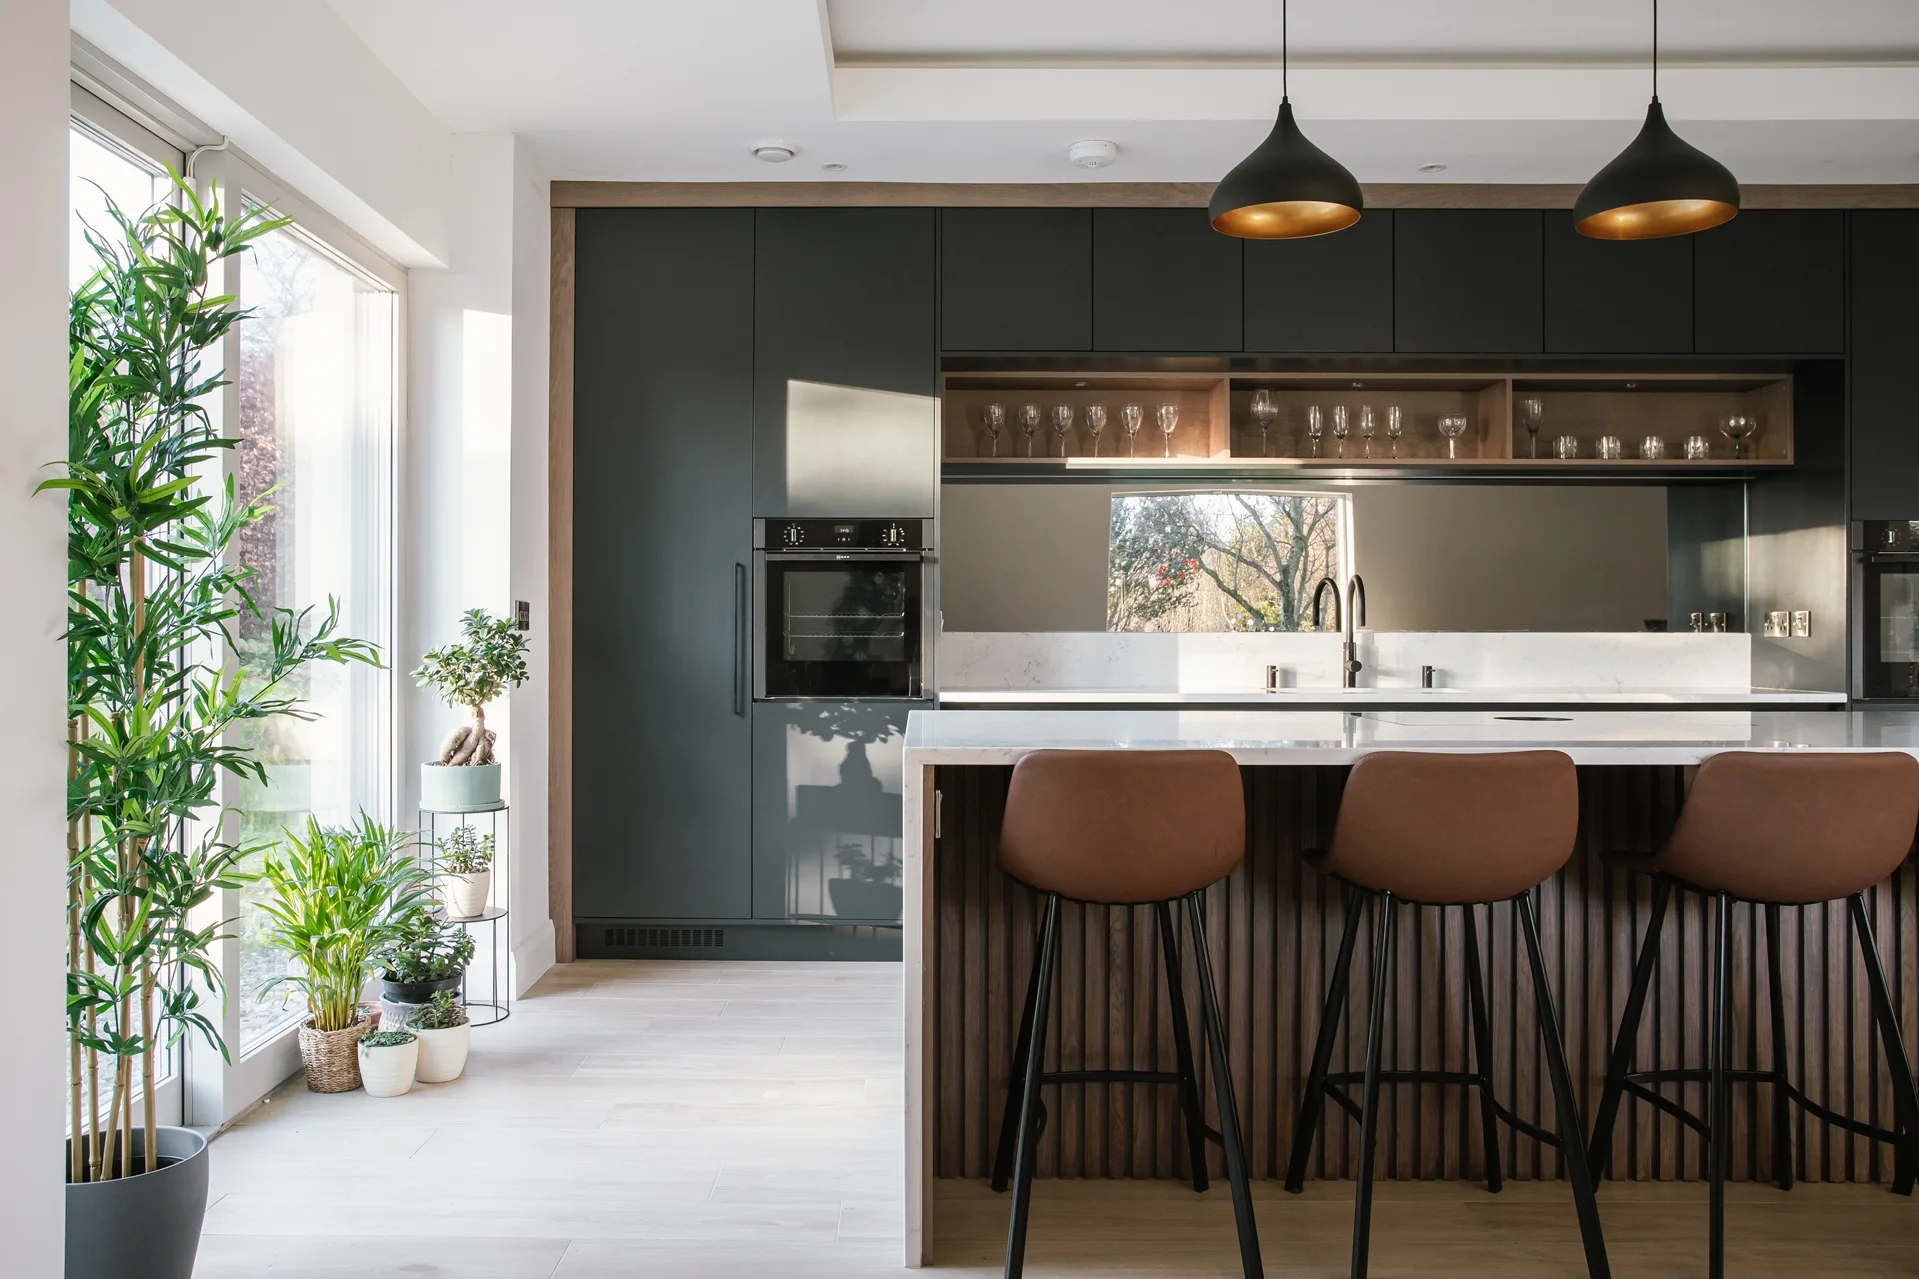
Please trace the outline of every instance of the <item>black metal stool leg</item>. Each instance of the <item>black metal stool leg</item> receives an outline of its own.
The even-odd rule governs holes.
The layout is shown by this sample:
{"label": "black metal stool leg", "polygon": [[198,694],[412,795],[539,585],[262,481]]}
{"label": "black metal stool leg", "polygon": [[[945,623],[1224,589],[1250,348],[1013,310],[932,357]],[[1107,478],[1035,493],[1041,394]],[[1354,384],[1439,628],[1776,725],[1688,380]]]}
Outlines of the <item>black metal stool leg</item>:
{"label": "black metal stool leg", "polygon": [[1365,1059],[1360,1144],[1358,1155],[1352,1260],[1349,1272],[1353,1279],[1363,1279],[1367,1272],[1370,1235],[1370,1219],[1380,1079],[1380,1047],[1395,935],[1394,899],[1391,893],[1380,893],[1375,896],[1377,915]]}
{"label": "black metal stool leg", "polygon": [[1464,921],[1463,945],[1476,1070],[1482,1082],[1479,1087],[1481,1107],[1482,1137],[1486,1184],[1490,1193],[1498,1193],[1502,1185],[1501,1160],[1492,1076],[1493,1066],[1490,1023],[1479,953],[1476,905],[1462,906]]}
{"label": "black metal stool leg", "polygon": [[1626,1006],[1615,1036],[1588,1148],[1588,1164],[1596,1182],[1606,1174],[1611,1155],[1612,1133],[1624,1091],[1626,1075],[1631,1071],[1638,1030],[1647,996],[1657,966],[1663,922],[1673,894],[1673,883],[1663,878],[1654,878],[1650,919],[1635,965]]}
{"label": "black metal stool leg", "polygon": [[1724,891],[1713,894],[1714,934],[1707,1134],[1709,1196],[1709,1279],[1725,1279],[1725,1185],[1730,1160],[1731,1132],[1730,1084],[1728,1074],[1731,1048],[1730,1031],[1729,897]]}
{"label": "black metal stool leg", "polygon": [[1186,898],[1202,1002],[1202,1020],[1209,1049],[1215,1087],[1224,1159],[1231,1192],[1244,1276],[1248,1279],[1261,1279],[1264,1273],[1258,1244],[1245,1159],[1224,1034],[1224,1026],[1213,977],[1200,903],[1200,895],[1197,891]]}
{"label": "black metal stool leg", "polygon": [[1043,1070],[1047,1013],[1056,953],[1060,897],[1050,892],[1046,898],[1036,965],[1038,976],[1032,1031],[1022,1069],[1022,1087],[1019,1136],[1015,1166],[1013,1203],[1011,1208],[1004,1274],[1007,1279],[1019,1279],[1022,1274],[1037,1140],[1038,1098],[1041,1074]]}
{"label": "black metal stool leg", "polygon": [[1180,1077],[1179,1097],[1188,1143],[1194,1191],[1203,1193],[1208,1188],[1204,1122],[1200,1102],[1195,1061],[1192,1050],[1175,927],[1169,903],[1161,902],[1155,906],[1173,1024],[1177,1066]]}
{"label": "black metal stool leg", "polygon": [[1911,1195],[1916,1164],[1919,1156],[1919,1097],[1891,997],[1863,892],[1850,899],[1849,904],[1862,953],[1894,1090],[1897,1137],[1896,1149],[1904,1157],[1896,1157],[1894,1190],[1901,1195]]}
{"label": "black metal stool leg", "polygon": [[1314,1139],[1324,1107],[1325,1083],[1338,1030],[1346,1009],[1352,956],[1361,925],[1366,894],[1355,888],[1346,893],[1344,930],[1317,1034],[1313,1058],[1296,1118],[1285,1186],[1287,1192],[1301,1193]]}
{"label": "black metal stool leg", "polygon": [[1789,1089],[1788,1057],[1783,992],[1781,949],[1781,910],[1777,904],[1764,906],[1767,937],[1769,996],[1771,1007],[1771,1048],[1774,1079],[1771,1088],[1772,1159],[1775,1182],[1781,1190],[1791,1190],[1794,1178],[1792,1155],[1792,1100]]}
{"label": "black metal stool leg", "polygon": [[1530,891],[1513,899],[1524,932],[1535,995],[1536,1019],[1555,1098],[1559,1141],[1575,1203],[1589,1274],[1594,1279],[1609,1279],[1610,1271],[1597,1209],[1592,1177],[1583,1142],[1584,1129],[1578,1113],[1560,1025],[1545,965]]}
{"label": "black metal stool leg", "polygon": [[1043,939],[1043,923],[1034,946],[1034,960],[1012,1060],[999,1140],[990,1185],[996,1193],[1006,1192],[1012,1176],[1020,1108],[1024,1090],[1024,1070],[1029,1051],[1041,979],[1041,964],[1039,960]]}

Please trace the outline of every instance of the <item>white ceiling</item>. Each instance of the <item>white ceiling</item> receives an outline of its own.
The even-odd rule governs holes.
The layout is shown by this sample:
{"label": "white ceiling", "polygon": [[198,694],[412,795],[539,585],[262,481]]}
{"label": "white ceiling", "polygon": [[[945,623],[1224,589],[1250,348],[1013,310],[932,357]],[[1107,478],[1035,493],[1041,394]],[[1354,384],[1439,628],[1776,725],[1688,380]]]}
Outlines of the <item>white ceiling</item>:
{"label": "white ceiling", "polygon": [[[1211,181],[1265,134],[1278,94],[1278,0],[541,0],[327,0],[450,129],[526,134],[554,177],[648,180]],[[1293,99],[1310,134],[1366,181],[1581,182],[1631,138],[1648,93],[1649,0],[1298,0],[1292,8]],[[1919,0],[1664,0],[1661,94],[1681,131],[1750,182],[1919,182]],[[1120,162],[1096,173],[1070,167],[1064,147],[1085,136],[1118,142]],[[754,161],[751,146],[773,139],[798,147],[799,158],[780,167]]]}

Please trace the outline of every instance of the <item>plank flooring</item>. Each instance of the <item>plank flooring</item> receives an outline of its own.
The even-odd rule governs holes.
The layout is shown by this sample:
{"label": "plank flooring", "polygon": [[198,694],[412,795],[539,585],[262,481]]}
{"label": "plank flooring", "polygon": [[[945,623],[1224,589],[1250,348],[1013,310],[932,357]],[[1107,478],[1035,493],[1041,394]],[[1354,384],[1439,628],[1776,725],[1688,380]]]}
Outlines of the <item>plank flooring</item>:
{"label": "plank flooring", "polygon": [[[402,1279],[630,1279],[641,1277],[834,1279],[899,1273],[902,1230],[902,1100],[899,966],[585,961],[555,969],[504,1025],[476,1031],[467,1078],[393,1099],[308,1094],[296,1077],[213,1144],[212,1197],[197,1275],[202,1279]],[[1040,1182],[1027,1273],[1037,1278],[1235,1275],[1229,1204],[1223,1190],[1200,1197],[1172,1182]],[[1394,1183],[1378,1189],[1375,1275],[1578,1275],[1577,1234],[1563,1185],[1514,1184],[1496,1198],[1471,1185]],[[1748,1183],[1732,1191],[1733,1275],[1919,1275],[1919,1205],[1874,1186],[1804,1185],[1787,1194]],[[1702,1186],[1608,1185],[1601,1202],[1619,1276],[1696,1275],[1704,1270]],[[1344,1274],[1351,1188],[1320,1182],[1294,1198],[1268,1183],[1255,1188],[1269,1275],[1306,1277]],[[938,1184],[937,1275],[997,1276],[1007,1202],[975,1181]]]}

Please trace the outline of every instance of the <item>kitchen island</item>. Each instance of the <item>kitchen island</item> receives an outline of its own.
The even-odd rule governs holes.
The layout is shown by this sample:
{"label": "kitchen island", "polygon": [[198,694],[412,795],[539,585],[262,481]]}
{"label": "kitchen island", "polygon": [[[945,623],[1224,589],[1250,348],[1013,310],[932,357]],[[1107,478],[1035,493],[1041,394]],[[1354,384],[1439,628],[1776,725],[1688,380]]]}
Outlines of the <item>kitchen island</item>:
{"label": "kitchen island", "polygon": [[[1238,872],[1206,895],[1207,924],[1253,1176],[1278,1176],[1342,918],[1340,894],[1301,858],[1329,836],[1347,766],[1367,751],[1564,749],[1580,768],[1582,830],[1573,860],[1539,891],[1542,929],[1582,1110],[1594,1101],[1647,901],[1645,885],[1600,862],[1599,851],[1656,849],[1683,801],[1687,768],[1722,750],[1901,750],[1919,755],[1919,713],[1895,711],[1581,710],[1514,707],[1511,711],[1038,710],[915,712],[905,737],[906,1261],[929,1263],[933,1180],[987,1175],[1033,943],[1035,895],[1000,875],[993,861],[999,814],[1013,762],[1032,749],[1224,749],[1243,766],[1248,810],[1248,856]],[[1173,1052],[1150,915],[1144,908],[1065,907],[1057,1019],[1049,1036],[1049,1069],[1165,1068]],[[1814,1101],[1881,1122],[1892,1112],[1889,1086],[1873,1064],[1869,1011],[1853,986],[1843,905],[1787,909],[1784,942],[1789,1068]],[[1185,1159],[1170,1091],[1087,1083],[1054,1089],[1038,1152],[1040,1177],[1180,1177]],[[1464,1067],[1462,932],[1457,912],[1422,907],[1404,921],[1385,1047],[1389,1066]],[[1397,1088],[1382,1126],[1381,1174],[1395,1178],[1479,1178],[1475,1115],[1457,1088]],[[1532,997],[1519,972],[1510,909],[1496,906],[1480,931],[1490,980],[1496,1083],[1503,1102],[1535,1124],[1551,1101],[1535,1062]],[[1700,903],[1684,899],[1666,925],[1667,955],[1644,1022],[1642,1064],[1701,1064],[1698,1024],[1685,1010],[1702,996],[1707,935]],[[1632,1102],[1616,1130],[1614,1177],[1696,1178],[1703,1158],[1698,1137],[1644,1103]],[[1875,919],[1908,1038],[1919,1021],[1915,876],[1910,864],[1874,894]],[[1795,1121],[1796,1174],[1810,1180],[1867,1181],[1889,1174],[1889,1152],[1808,1117]],[[1756,1037],[1766,996],[1751,919],[1742,908],[1733,921],[1735,1057],[1762,1066],[1770,1052]],[[1765,1109],[1742,1094],[1735,1109],[1735,1177],[1769,1176]],[[1315,1147],[1313,1176],[1350,1176],[1353,1129],[1335,1109]],[[1520,1134],[1501,1147],[1510,1178],[1554,1177],[1553,1151]],[[1357,1063],[1358,1043],[1340,1045],[1336,1060]],[[1365,986],[1363,955],[1352,979]]]}

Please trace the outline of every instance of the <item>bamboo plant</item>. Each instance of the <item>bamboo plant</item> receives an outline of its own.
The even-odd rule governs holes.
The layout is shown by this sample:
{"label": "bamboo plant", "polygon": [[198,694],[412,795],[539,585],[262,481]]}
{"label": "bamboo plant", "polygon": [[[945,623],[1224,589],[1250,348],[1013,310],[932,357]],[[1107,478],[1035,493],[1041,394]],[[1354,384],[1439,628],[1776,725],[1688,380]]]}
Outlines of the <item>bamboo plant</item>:
{"label": "bamboo plant", "polygon": [[[69,453],[40,489],[64,491],[68,505],[68,960],[70,1179],[77,1182],[128,1176],[157,1168],[155,1083],[163,1054],[191,1034],[228,1051],[204,1002],[223,989],[210,949],[227,934],[202,908],[236,882],[236,862],[254,850],[229,842],[217,794],[222,772],[266,780],[263,766],[229,737],[236,725],[281,715],[308,717],[283,684],[312,661],[380,663],[372,645],[336,635],[339,610],[272,610],[270,651],[243,677],[231,659],[229,623],[243,612],[262,615],[245,588],[250,571],[227,559],[234,537],[271,510],[261,499],[243,500],[217,479],[221,454],[235,443],[217,432],[205,404],[225,382],[202,361],[245,315],[217,286],[229,262],[283,222],[255,209],[227,215],[215,190],[204,200],[176,176],[172,200],[133,216],[108,203],[109,226],[86,233],[97,269],[70,297]],[[144,1166],[133,1160],[136,1093],[144,1108]]]}

